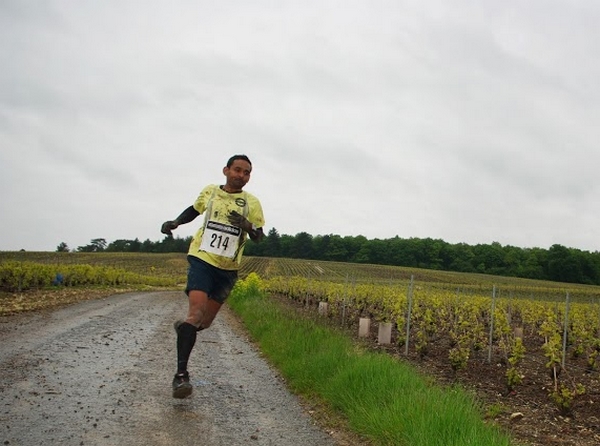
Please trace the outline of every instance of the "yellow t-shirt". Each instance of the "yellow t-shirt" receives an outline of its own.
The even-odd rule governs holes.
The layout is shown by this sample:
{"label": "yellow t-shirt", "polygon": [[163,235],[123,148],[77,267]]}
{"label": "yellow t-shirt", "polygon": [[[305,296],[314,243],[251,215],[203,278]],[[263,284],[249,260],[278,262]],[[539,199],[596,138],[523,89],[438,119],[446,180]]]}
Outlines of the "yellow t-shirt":
{"label": "yellow t-shirt", "polygon": [[204,224],[195,234],[190,245],[188,254],[196,257],[218,268],[226,270],[239,270],[243,251],[248,235],[238,227],[231,225],[227,218],[230,212],[234,210],[245,217],[257,228],[263,227],[265,222],[261,205],[258,199],[250,193],[244,191],[237,193],[228,193],[224,191],[217,185],[209,185],[203,189],[193,205],[194,209],[204,216]]}

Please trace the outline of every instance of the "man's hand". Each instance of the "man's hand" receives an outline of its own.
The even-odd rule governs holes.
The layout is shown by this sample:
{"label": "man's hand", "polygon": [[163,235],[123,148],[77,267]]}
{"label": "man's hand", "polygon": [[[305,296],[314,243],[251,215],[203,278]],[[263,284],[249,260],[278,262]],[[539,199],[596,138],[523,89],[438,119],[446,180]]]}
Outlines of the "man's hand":
{"label": "man's hand", "polygon": [[262,228],[257,228],[246,219],[246,218],[235,211],[231,211],[228,217],[229,222],[233,225],[239,227],[243,230],[248,233],[250,239],[258,243],[264,236]]}
{"label": "man's hand", "polygon": [[249,233],[253,230],[252,224],[242,215],[235,211],[231,211],[228,217],[229,222],[233,225],[239,227],[246,232]]}
{"label": "man's hand", "polygon": [[169,235],[173,236],[172,235],[172,230],[176,229],[178,227],[178,223],[175,221],[167,221],[162,224],[161,229],[161,233]]}

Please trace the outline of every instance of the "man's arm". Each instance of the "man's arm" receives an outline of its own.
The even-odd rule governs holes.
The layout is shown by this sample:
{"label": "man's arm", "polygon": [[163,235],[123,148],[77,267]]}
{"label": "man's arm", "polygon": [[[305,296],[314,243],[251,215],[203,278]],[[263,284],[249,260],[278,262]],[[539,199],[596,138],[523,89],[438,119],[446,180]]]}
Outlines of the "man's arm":
{"label": "man's arm", "polygon": [[177,223],[179,225],[188,223],[194,220],[199,214],[199,212],[192,206],[190,206],[184,210],[175,220]]}
{"label": "man's arm", "polygon": [[168,235],[172,235],[172,230],[176,229],[179,225],[188,223],[194,220],[200,213],[192,206],[187,207],[176,219],[171,221],[167,221],[163,224],[161,228],[161,232]]}

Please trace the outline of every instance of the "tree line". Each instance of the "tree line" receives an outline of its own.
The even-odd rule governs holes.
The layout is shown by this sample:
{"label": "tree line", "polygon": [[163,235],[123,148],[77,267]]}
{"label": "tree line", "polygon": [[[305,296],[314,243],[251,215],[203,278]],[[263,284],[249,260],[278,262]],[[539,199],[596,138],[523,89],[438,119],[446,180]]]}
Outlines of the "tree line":
{"label": "tree line", "polygon": [[[439,239],[425,238],[410,238],[368,239],[363,236],[311,235],[303,231],[295,235],[281,235],[272,227],[261,244],[246,243],[245,255],[289,258],[389,265],[461,272],[478,273],[582,284],[600,285],[600,251],[590,252],[555,244],[548,249],[540,248],[522,248],[498,243],[470,245],[464,243],[452,244]],[[191,239],[168,236],[161,241],[119,240],[107,243],[105,239],[93,239],[88,245],[77,247],[78,252],[152,252],[156,253],[177,252],[187,252]],[[64,242],[57,247],[57,251],[70,251]]]}

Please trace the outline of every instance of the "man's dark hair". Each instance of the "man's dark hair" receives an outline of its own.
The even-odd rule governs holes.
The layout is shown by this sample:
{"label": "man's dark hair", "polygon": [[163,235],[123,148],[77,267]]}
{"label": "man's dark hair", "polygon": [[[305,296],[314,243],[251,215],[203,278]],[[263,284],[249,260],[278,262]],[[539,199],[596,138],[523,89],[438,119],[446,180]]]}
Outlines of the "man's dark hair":
{"label": "man's dark hair", "polygon": [[246,155],[241,154],[239,155],[235,155],[228,159],[226,167],[231,167],[231,166],[235,160],[243,160],[247,162],[252,166],[252,164],[250,160]]}

